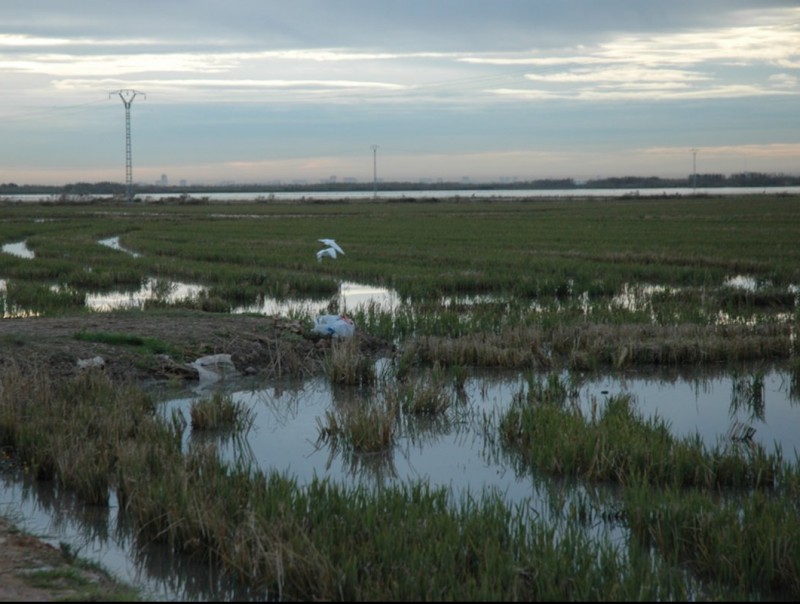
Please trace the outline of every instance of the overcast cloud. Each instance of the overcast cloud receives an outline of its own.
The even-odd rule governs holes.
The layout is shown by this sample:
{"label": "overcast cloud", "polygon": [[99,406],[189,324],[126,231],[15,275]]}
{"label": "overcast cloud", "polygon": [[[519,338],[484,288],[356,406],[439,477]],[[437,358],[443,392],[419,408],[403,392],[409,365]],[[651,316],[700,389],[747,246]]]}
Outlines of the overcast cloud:
{"label": "overcast cloud", "polygon": [[783,0],[409,0],[390,2],[353,0],[231,1],[81,1],[0,0],[0,141],[0,182],[59,184],[82,181],[125,181],[125,109],[117,90],[137,91],[130,108],[134,181],[153,182],[166,173],[171,183],[261,182],[352,178],[371,182],[375,144],[379,176],[382,180],[587,178],[624,175],[687,176],[696,156],[698,172],[736,173],[750,171],[800,174],[800,2]]}

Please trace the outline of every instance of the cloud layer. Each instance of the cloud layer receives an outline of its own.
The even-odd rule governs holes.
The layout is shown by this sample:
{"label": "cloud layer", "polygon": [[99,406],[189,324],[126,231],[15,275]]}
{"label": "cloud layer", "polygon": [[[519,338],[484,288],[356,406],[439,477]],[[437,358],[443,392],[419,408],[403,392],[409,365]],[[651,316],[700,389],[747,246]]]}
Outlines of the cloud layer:
{"label": "cloud layer", "polygon": [[124,113],[115,91],[138,90],[131,109],[136,180],[152,181],[167,173],[173,182],[316,180],[334,176],[371,179],[373,143],[379,145],[382,180],[585,177],[639,174],[683,177],[691,168],[691,149],[697,149],[698,169],[705,172],[800,172],[800,7],[793,1],[692,0],[656,1],[418,0],[396,3],[296,0],[290,3],[254,1],[136,2],[84,1],[78,8],[54,1],[4,1],[0,38],[0,71],[4,92],[0,110],[0,182],[30,183],[123,180]]}

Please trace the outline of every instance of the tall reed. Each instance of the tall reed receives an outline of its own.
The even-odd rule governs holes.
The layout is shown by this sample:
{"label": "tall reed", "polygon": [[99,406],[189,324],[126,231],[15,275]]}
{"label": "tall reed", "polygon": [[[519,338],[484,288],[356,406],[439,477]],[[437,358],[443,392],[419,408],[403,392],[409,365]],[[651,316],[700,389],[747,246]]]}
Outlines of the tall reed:
{"label": "tall reed", "polygon": [[43,479],[54,479],[90,503],[106,504],[109,496],[110,478],[116,464],[118,447],[121,442],[137,438],[142,416],[154,411],[153,402],[134,384],[115,384],[100,370],[92,368],[65,382],[53,381],[46,368],[34,367],[29,369],[6,368],[0,376],[0,432],[3,445],[11,447],[36,477]]}

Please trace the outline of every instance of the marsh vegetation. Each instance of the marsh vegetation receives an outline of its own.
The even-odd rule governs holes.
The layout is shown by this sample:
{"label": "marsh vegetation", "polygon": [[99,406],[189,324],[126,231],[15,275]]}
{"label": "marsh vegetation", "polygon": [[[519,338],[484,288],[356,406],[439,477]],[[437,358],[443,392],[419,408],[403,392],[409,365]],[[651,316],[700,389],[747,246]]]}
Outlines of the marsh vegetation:
{"label": "marsh vegetation", "polygon": [[[32,257],[0,253],[5,321],[40,315],[92,315],[86,298],[99,292],[136,290],[153,282],[155,295],[139,312],[231,313],[267,298],[322,300],[331,312],[347,311],[360,330],[392,342],[396,353],[380,370],[350,339],[330,343],[321,370],[330,383],[362,392],[353,405],[338,406],[317,419],[320,444],[348,453],[382,455],[413,418],[445,418],[458,409],[466,375],[484,368],[522,371],[528,383],[483,429],[516,471],[583,485],[585,495],[565,499],[553,494],[547,519],[486,492],[457,498],[423,483],[370,489],[314,480],[308,485],[246,463],[221,461],[213,439],[199,439],[188,449],[182,445],[187,429],[235,433],[252,425],[248,410],[223,396],[197,402],[190,416],[157,414],[154,401],[137,384],[112,381],[102,371],[88,370],[66,380],[4,362],[0,385],[0,442],[37,478],[50,478],[93,505],[107,505],[112,490],[141,542],[165,542],[173,551],[210,561],[245,584],[280,599],[393,600],[579,600],[796,599],[800,592],[800,471],[796,452],[768,451],[752,442],[744,426],[716,446],[672,434],[669,424],[641,414],[628,396],[611,396],[589,408],[575,401],[575,375],[656,367],[732,366],[740,361],[785,363],[797,392],[800,277],[800,198],[762,195],[749,197],[536,201],[337,202],[12,204],[3,207],[0,242],[25,244]],[[395,307],[338,308],[342,282],[368,283],[397,293]],[[135,343],[141,355],[176,354],[165,333],[162,343],[133,334],[82,333],[78,337]],[[736,404],[758,413],[762,388],[758,372],[736,376]],[[332,236],[347,247],[347,255],[333,262],[316,262],[317,238]],[[175,298],[170,283],[198,284],[190,296]],[[313,323],[302,306],[292,318]],[[623,537],[611,540],[598,525]],[[100,243],[113,237],[122,249]]]}

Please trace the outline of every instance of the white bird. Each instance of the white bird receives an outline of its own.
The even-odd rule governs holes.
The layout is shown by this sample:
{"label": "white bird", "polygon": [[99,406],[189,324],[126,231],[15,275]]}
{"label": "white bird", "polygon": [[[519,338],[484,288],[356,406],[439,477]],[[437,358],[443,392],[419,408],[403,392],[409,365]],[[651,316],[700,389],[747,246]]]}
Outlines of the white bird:
{"label": "white bird", "polygon": [[342,254],[346,253],[342,249],[336,242],[335,240],[331,239],[319,239],[318,241],[326,245],[330,248],[332,248],[337,252]]}
{"label": "white bird", "polygon": [[332,247],[328,247],[321,250],[316,253],[317,259],[320,262],[324,256],[328,256],[334,259],[337,257],[336,249]]}

